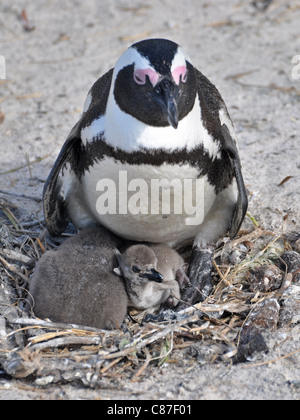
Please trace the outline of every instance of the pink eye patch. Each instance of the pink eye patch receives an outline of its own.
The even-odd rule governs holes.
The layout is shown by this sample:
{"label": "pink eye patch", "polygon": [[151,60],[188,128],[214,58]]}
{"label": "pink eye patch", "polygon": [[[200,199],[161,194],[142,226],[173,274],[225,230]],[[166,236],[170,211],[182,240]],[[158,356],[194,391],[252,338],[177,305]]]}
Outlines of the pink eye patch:
{"label": "pink eye patch", "polygon": [[146,84],[146,77],[148,76],[151,83],[154,87],[156,85],[160,77],[160,74],[159,74],[150,68],[146,68],[148,69],[138,69],[134,71],[134,80],[138,85],[142,85]]}
{"label": "pink eye patch", "polygon": [[[134,81],[139,85],[145,85],[146,83],[146,77],[148,76],[151,83],[154,87],[156,85],[161,75],[152,69],[150,68],[146,68],[148,69],[138,69],[134,71]],[[179,85],[180,81],[180,80],[184,83],[186,82],[187,78],[187,70],[186,66],[182,65],[184,66],[179,66],[172,72],[172,76],[176,84]]]}
{"label": "pink eye patch", "polygon": [[183,65],[176,68],[175,69],[172,73],[172,76],[176,84],[179,85],[181,79],[182,82],[185,83],[187,79],[187,70],[186,66]]}

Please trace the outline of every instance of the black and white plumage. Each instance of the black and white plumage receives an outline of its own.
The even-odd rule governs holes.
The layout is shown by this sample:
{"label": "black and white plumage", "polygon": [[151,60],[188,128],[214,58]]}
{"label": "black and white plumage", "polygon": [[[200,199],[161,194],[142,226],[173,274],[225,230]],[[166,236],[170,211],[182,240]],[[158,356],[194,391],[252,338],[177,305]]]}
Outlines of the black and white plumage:
{"label": "black and white plumage", "polygon": [[[234,129],[226,107],[217,89],[202,73],[195,68],[180,46],[171,41],[162,39],[150,39],[134,44],[119,59],[114,69],[110,70],[96,82],[89,92],[81,118],[72,130],[47,180],[44,191],[44,210],[47,227],[51,235],[60,235],[71,221],[79,229],[95,224],[100,224],[124,238],[144,242],[165,243],[175,247],[194,239],[194,248],[190,269],[192,288],[190,301],[201,299],[211,291],[209,276],[198,270],[206,262],[211,267],[212,254],[209,247],[218,239],[229,231],[231,237],[235,237],[246,213],[247,201]],[[151,179],[202,179],[204,187],[201,205],[204,210],[204,219],[196,226],[186,224],[186,214],[132,214],[101,214],[97,211],[98,183],[103,178],[112,180],[118,184],[120,170],[126,172],[128,180],[143,179],[150,185]],[[202,297],[192,290],[196,286],[201,289]],[[119,196],[126,192],[117,190]]]}

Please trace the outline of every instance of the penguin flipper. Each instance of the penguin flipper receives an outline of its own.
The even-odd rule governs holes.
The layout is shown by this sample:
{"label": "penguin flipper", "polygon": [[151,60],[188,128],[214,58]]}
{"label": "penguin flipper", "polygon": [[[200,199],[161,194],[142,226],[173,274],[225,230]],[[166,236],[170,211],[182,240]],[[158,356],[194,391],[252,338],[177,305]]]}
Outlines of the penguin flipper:
{"label": "penguin flipper", "polygon": [[62,180],[60,176],[62,170],[71,151],[76,144],[81,141],[79,130],[80,120],[73,128],[70,133],[70,134],[62,148],[60,153],[50,173],[44,187],[43,194],[43,200],[44,216],[47,229],[52,236],[58,236],[65,231],[69,223],[65,198],[62,189]]}
{"label": "penguin flipper", "polygon": [[230,120],[226,106],[220,94],[216,88],[199,70],[195,69],[198,82],[198,95],[201,105],[203,114],[205,114],[206,126],[209,133],[214,138],[221,140],[221,147],[229,156],[235,179],[236,178],[238,189],[238,198],[232,219],[232,222],[229,231],[232,240],[237,235],[246,213],[248,206],[248,200],[241,169],[241,165],[238,151],[236,143],[232,137],[226,123],[216,122],[218,114],[219,116],[222,109],[225,113],[227,118]]}
{"label": "penguin flipper", "polygon": [[[60,176],[65,164],[71,157],[72,165],[76,170],[81,160],[80,152],[82,144],[81,137],[81,129],[89,125],[95,120],[105,113],[106,106],[112,79],[113,69],[111,69],[97,80],[91,89],[87,98],[84,111],[82,117],[72,129],[53,167],[44,187],[43,197],[44,207],[44,216],[47,228],[50,234],[54,236],[58,236],[64,232],[69,222],[69,216],[64,195],[62,189],[62,180]],[[72,152],[74,156],[70,156]]]}
{"label": "penguin flipper", "polygon": [[224,123],[221,128],[222,136],[224,141],[223,148],[229,156],[237,183],[238,189],[238,197],[229,231],[230,237],[232,239],[237,235],[246,214],[248,206],[248,199],[246,190],[242,174],[241,165],[237,148],[235,141],[231,137],[229,130],[226,124]]}

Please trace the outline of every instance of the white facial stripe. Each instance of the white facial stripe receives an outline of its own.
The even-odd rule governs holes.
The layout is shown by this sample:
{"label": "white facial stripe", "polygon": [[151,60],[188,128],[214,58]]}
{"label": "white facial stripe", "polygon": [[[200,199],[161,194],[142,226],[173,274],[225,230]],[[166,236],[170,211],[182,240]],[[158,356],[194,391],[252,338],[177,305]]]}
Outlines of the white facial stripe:
{"label": "white facial stripe", "polygon": [[171,67],[171,72],[174,80],[177,85],[180,83],[180,77],[182,81],[185,82],[186,72],[187,72],[186,61],[188,57],[187,56],[181,47],[178,47],[177,53],[175,55],[172,62]]}
{"label": "white facial stripe", "polygon": [[155,71],[151,66],[147,58],[141,56],[135,48],[130,47],[120,58],[117,62],[115,67],[114,69],[112,86],[113,86],[118,73],[125,67],[129,65],[135,64],[135,69],[145,69],[150,68],[154,71]]}
{"label": "white facial stripe", "polygon": [[[151,65],[149,61],[146,57],[141,56],[138,51],[134,47],[130,47],[120,58],[116,64],[114,71],[113,81],[116,77],[116,76],[120,70],[129,65],[135,64],[135,69],[148,69],[155,70]],[[178,49],[172,61],[171,68],[171,74],[177,67],[186,66],[186,59],[191,63],[191,61],[187,55],[180,46]]]}
{"label": "white facial stripe", "polygon": [[134,72],[134,79],[137,84],[142,85],[146,83],[146,77],[148,76],[151,83],[154,87],[161,76],[151,65],[149,61],[146,57],[141,56],[138,51],[134,48],[130,47],[120,58],[116,64],[113,75],[113,81],[111,89],[112,89],[118,73],[126,66],[134,64],[135,71]]}
{"label": "white facial stripe", "polygon": [[178,67],[185,66],[186,68],[186,61],[189,61],[191,64],[191,62],[188,57],[182,49],[181,47],[178,47],[177,53],[175,55],[172,62],[171,67],[171,72],[173,73],[176,68]]}
{"label": "white facial stripe", "polygon": [[[159,80],[161,76],[151,65],[149,61],[146,57],[141,56],[138,51],[134,48],[130,47],[120,58],[117,63],[114,70],[112,87],[113,86],[118,73],[121,70],[126,66],[134,64],[135,68],[134,79],[137,84],[142,85],[146,83],[146,77],[148,76],[151,83],[154,87]],[[179,47],[172,61],[171,68],[171,73],[176,84],[178,85],[181,79],[185,83],[186,71],[186,60],[190,61],[188,57],[182,49],[183,48]]]}

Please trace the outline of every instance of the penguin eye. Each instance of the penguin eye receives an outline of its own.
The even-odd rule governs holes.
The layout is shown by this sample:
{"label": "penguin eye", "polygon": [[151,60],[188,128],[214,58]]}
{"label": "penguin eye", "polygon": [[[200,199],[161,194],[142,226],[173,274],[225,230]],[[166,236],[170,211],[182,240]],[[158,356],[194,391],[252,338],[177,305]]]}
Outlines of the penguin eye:
{"label": "penguin eye", "polygon": [[151,68],[147,68],[145,69],[135,69],[133,75],[134,80],[136,84],[141,85],[145,85],[149,80],[153,87],[157,84],[157,83],[161,75]]}
{"label": "penguin eye", "polygon": [[142,271],[138,268],[140,267],[134,266],[133,265],[132,270],[134,273],[139,273]]}
{"label": "penguin eye", "polygon": [[144,85],[146,83],[146,79],[141,77],[136,73],[134,73],[134,81],[139,85]]}
{"label": "penguin eye", "polygon": [[181,75],[181,82],[186,83],[187,79],[187,70],[185,73]]}

